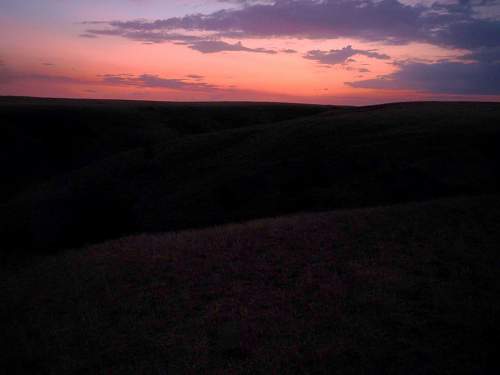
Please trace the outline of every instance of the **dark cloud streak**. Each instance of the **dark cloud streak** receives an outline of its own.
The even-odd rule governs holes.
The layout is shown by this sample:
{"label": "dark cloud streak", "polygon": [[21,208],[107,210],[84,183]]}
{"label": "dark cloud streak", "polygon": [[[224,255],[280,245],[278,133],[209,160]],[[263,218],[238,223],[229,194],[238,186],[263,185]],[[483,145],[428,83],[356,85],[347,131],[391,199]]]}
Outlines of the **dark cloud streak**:
{"label": "dark cloud streak", "polygon": [[276,51],[262,48],[250,48],[246,47],[240,42],[233,44],[221,41],[215,40],[201,40],[191,43],[188,47],[192,49],[198,51],[202,53],[214,53],[228,51],[237,51],[250,52],[270,54],[276,54]]}
{"label": "dark cloud streak", "polygon": [[217,87],[203,82],[198,81],[194,82],[181,79],[163,78],[157,75],[148,74],[144,74],[137,76],[125,74],[105,74],[100,77],[103,83],[114,85],[131,86],[147,88],[157,88],[177,90],[182,90],[186,89],[193,90],[206,90],[217,89]]}
{"label": "dark cloud streak", "polygon": [[351,87],[360,88],[392,90],[408,89],[418,91],[445,94],[486,95],[500,95],[500,64],[488,63],[466,63],[447,61],[442,61],[435,64],[415,62],[408,62],[400,64],[398,71],[378,78],[346,83]]}
{"label": "dark cloud streak", "polygon": [[350,57],[357,55],[362,55],[371,58],[383,60],[387,60],[391,57],[373,50],[365,50],[353,49],[350,45],[338,50],[323,51],[319,50],[313,50],[308,52],[304,57],[304,58],[312,60],[325,65],[331,65],[344,64],[350,61]]}
{"label": "dark cloud streak", "polygon": [[149,74],[136,75],[124,74],[105,74],[97,76],[97,79],[84,79],[67,76],[22,72],[14,72],[8,69],[4,66],[0,65],[0,83],[5,84],[21,81],[29,81],[48,82],[52,84],[67,84],[90,85],[131,86],[135,87],[177,90],[206,91],[216,91],[221,89],[218,86],[212,85],[202,81],[204,77],[194,74],[187,77],[191,80],[171,78],[164,78],[157,75]]}

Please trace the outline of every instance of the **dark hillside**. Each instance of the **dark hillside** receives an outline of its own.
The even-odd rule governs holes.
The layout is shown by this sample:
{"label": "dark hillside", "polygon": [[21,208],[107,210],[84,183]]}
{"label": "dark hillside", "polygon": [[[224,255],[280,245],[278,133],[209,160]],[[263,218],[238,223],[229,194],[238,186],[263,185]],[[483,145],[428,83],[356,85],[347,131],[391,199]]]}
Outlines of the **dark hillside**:
{"label": "dark hillside", "polygon": [[85,167],[68,172],[16,197],[3,204],[0,219],[4,248],[18,252],[35,251],[40,252],[85,244],[133,233],[184,229],[296,212],[382,205],[462,195],[481,195],[500,191],[500,104],[486,103],[405,103],[361,108],[334,108],[309,116],[272,124],[245,126],[234,125],[230,129],[180,137],[158,137],[153,145],[135,147],[89,163]]}
{"label": "dark hillside", "polygon": [[498,245],[500,241],[500,197],[493,195],[476,198],[465,197],[415,204],[314,214],[264,220],[197,231],[131,237],[43,258],[34,264],[19,270],[0,273],[0,318],[4,343],[0,356],[0,366],[6,374],[403,374],[497,374],[499,369],[496,343],[499,338],[500,294]]}
{"label": "dark hillside", "polygon": [[118,153],[139,148],[147,149],[158,143],[167,142],[183,136],[281,121],[326,111],[333,107],[307,105],[256,103],[175,103],[132,101],[48,99],[8,97],[0,97],[0,116],[1,120],[0,157],[4,182],[0,188],[0,202],[4,202],[18,192],[53,177],[65,174]]}

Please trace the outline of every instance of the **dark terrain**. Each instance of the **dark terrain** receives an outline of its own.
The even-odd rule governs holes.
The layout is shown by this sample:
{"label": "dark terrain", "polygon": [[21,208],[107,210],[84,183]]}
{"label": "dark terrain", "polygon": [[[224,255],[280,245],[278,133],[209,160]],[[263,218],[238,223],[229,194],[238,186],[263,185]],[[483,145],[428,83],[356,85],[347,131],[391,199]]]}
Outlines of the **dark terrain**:
{"label": "dark terrain", "polygon": [[495,343],[500,337],[500,277],[500,103],[406,103],[364,107],[347,107],[254,103],[178,103],[0,98],[0,160],[3,176],[0,192],[0,303],[1,339],[0,364],[9,374],[196,373],[485,374],[499,371]]}
{"label": "dark terrain", "polygon": [[4,134],[0,148],[3,176],[0,222],[0,240],[4,253],[40,253],[97,242],[133,233],[177,230],[300,212],[383,205],[453,196],[492,193],[500,191],[500,105],[484,103],[410,103],[356,108],[295,105],[249,104],[172,104],[166,103],[12,99],[1,99],[0,112]]}

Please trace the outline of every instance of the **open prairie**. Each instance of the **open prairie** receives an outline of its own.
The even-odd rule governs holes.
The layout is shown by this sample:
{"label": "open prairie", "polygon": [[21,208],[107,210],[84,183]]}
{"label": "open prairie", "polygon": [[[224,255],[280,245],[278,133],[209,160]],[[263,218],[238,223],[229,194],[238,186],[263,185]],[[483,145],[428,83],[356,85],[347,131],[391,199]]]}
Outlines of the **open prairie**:
{"label": "open prairie", "polygon": [[1,339],[0,364],[7,374],[158,374],[213,373],[416,374],[495,373],[499,368],[494,344],[499,339],[500,291],[498,247],[500,242],[500,104],[455,102],[400,103],[363,107],[257,103],[177,103],[122,101],[42,99],[0,97],[0,160],[3,176],[0,194],[0,305]]}
{"label": "open prairie", "polygon": [[500,199],[497,194],[472,198],[465,197],[387,207],[359,209],[268,219],[195,231],[134,236],[42,258],[28,266],[2,274],[0,300],[3,346],[0,356],[7,373],[199,374],[270,373],[358,374],[362,373],[407,374],[489,374],[498,371],[497,347],[500,285],[498,280],[500,231]]}
{"label": "open prairie", "polygon": [[189,374],[480,375],[499,374],[500,323],[500,0],[0,0],[0,375]]}
{"label": "open prairie", "polygon": [[374,206],[455,196],[494,193],[500,191],[500,103],[411,103],[364,107],[336,107],[251,103],[196,104],[110,101],[82,101],[3,98],[0,105],[0,114],[3,119],[0,158],[4,176],[0,215],[0,238],[3,254],[40,253],[102,241],[133,233],[179,230],[298,212]]}

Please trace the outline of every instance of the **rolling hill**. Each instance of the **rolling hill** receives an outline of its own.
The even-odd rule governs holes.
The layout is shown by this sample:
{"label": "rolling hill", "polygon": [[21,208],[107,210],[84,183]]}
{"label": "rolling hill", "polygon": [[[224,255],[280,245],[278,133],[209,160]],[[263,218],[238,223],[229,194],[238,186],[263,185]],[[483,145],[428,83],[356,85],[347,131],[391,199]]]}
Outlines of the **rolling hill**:
{"label": "rolling hill", "polygon": [[41,258],[31,264],[0,271],[0,319],[4,344],[0,356],[1,368],[9,374],[171,374],[306,374],[444,374],[494,374],[499,370],[496,343],[499,338],[500,293],[498,244],[500,240],[500,195],[465,197],[384,207],[347,210],[262,220],[201,230],[129,237]]}
{"label": "rolling hill", "polygon": [[0,187],[0,338],[0,368],[10,374],[171,374],[300,374],[478,374],[499,373],[495,342],[499,339],[500,294],[498,245],[500,241],[500,103],[401,103],[364,107],[345,107],[258,103],[175,103],[15,98],[0,98],[1,129],[0,160],[4,178]]}
{"label": "rolling hill", "polygon": [[199,104],[98,101],[78,101],[5,98],[0,101],[0,114],[5,120],[1,128],[8,134],[3,139],[1,158],[5,175],[0,210],[0,237],[4,254],[42,253],[93,243],[134,233],[180,230],[299,212],[374,206],[463,195],[495,194],[500,188],[500,105],[492,103],[407,103],[365,107],[335,107],[253,103]]}

